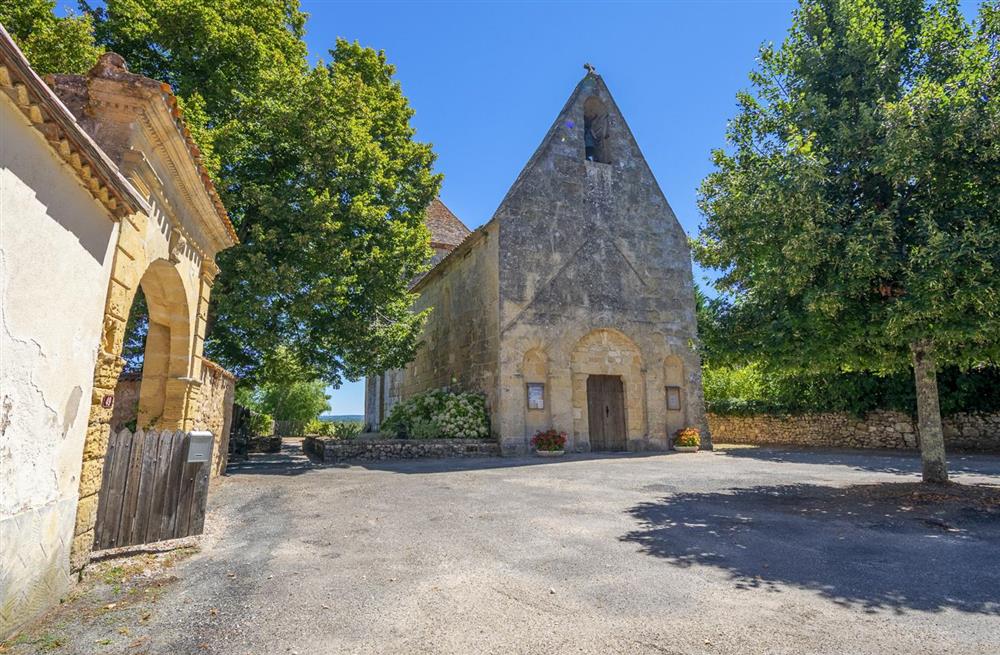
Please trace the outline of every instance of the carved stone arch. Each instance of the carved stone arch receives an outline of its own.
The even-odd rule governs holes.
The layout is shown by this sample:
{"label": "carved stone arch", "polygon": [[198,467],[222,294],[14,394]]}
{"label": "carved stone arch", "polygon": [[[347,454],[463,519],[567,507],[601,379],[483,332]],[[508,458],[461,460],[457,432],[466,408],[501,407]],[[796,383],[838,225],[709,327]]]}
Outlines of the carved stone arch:
{"label": "carved stone arch", "polygon": [[646,395],[646,383],[641,352],[636,342],[619,330],[611,328],[599,328],[590,331],[578,340],[572,351],[571,359],[573,420],[573,438],[578,448],[588,449],[590,445],[587,381],[590,376],[619,376],[623,384],[626,434],[629,450],[642,449],[648,433],[645,399]]}

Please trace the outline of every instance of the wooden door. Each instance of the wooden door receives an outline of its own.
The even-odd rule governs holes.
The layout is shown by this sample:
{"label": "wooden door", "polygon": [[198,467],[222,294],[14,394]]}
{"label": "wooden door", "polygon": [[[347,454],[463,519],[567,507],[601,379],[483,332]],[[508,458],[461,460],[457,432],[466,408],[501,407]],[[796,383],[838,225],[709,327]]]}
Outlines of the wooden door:
{"label": "wooden door", "polygon": [[180,432],[136,431],[123,430],[110,436],[98,506],[94,548],[98,550],[141,544],[199,534],[203,532],[211,459],[211,451],[206,460],[190,461],[191,435]]}
{"label": "wooden door", "polygon": [[627,449],[627,443],[623,383],[620,376],[590,375],[587,380],[588,417],[591,451],[622,451]]}

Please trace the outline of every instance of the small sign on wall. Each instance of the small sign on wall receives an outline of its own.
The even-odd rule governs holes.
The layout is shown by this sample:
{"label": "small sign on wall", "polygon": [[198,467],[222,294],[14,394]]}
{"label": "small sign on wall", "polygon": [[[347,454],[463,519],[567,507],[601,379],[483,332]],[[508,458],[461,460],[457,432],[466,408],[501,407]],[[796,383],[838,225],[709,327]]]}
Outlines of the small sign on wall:
{"label": "small sign on wall", "polygon": [[539,410],[544,409],[544,384],[540,383],[527,383],[527,399],[528,409],[534,409]]}
{"label": "small sign on wall", "polygon": [[103,396],[101,403],[102,408],[109,409],[113,407],[114,401],[114,394],[108,394]]}
{"label": "small sign on wall", "polygon": [[666,386],[667,398],[667,406],[668,410],[680,411],[681,407],[681,388],[677,386]]}

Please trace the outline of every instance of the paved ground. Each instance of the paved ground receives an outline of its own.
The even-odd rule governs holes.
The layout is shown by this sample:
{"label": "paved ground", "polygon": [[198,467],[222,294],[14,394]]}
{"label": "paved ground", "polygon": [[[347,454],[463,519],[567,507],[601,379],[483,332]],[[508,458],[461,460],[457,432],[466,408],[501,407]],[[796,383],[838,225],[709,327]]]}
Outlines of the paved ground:
{"label": "paved ground", "polygon": [[[882,453],[735,448],[712,453],[608,457],[568,456],[560,460],[454,460],[320,467],[289,451],[236,468],[210,492],[210,530],[203,551],[177,564],[152,604],[138,603],[127,636],[107,635],[110,623],[90,619],[59,628],[72,634],[69,653],[363,653],[926,653],[997,654],[1000,646],[1000,494],[995,486],[959,503],[912,489],[920,461],[913,456]],[[950,459],[956,481],[1000,486],[1000,457],[968,456]]]}

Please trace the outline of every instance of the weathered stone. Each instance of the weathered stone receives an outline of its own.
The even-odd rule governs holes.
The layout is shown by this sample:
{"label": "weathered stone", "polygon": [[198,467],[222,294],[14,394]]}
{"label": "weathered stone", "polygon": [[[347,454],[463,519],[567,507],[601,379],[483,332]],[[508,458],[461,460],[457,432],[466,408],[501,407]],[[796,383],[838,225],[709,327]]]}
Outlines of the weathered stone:
{"label": "weathered stone", "polygon": [[[709,414],[708,420],[717,441],[722,443],[781,444],[809,446],[870,448],[919,448],[919,436],[911,418],[905,413],[879,410],[870,413],[860,422],[847,415],[834,413],[820,413],[791,416],[785,415],[726,416]],[[947,447],[985,451],[1000,451],[1000,414],[960,413],[942,418],[943,432]]]}
{"label": "weathered stone", "polygon": [[[492,432],[507,452],[524,452],[534,431],[551,427],[568,433],[568,449],[591,450],[587,377],[596,375],[620,377],[624,393],[624,438],[619,441],[630,450],[666,450],[676,429],[690,425],[701,427],[704,447],[710,447],[709,430],[704,418],[699,359],[690,346],[696,339],[694,292],[687,240],[601,77],[590,73],[580,83],[490,221],[470,235],[413,287],[420,294],[415,309],[434,309],[424,329],[423,346],[410,366],[368,382],[365,421],[374,429],[394,402],[434,387],[453,386],[483,392],[492,416]],[[544,384],[543,407],[528,408],[528,384]],[[678,388],[679,408],[667,409],[667,387]]]}

